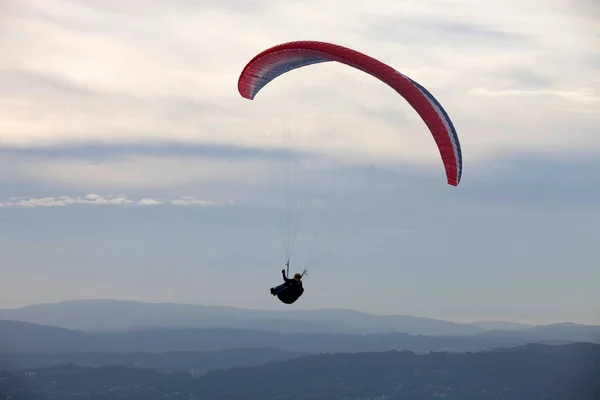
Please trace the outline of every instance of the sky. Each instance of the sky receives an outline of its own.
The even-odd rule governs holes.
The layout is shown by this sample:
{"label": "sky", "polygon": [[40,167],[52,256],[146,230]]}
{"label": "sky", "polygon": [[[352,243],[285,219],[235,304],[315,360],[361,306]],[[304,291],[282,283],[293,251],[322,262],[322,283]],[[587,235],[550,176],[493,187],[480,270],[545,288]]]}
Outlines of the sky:
{"label": "sky", "polygon": [[[0,308],[84,298],[111,298],[271,309],[348,308],[380,314],[404,314],[460,321],[501,320],[535,323],[567,321],[600,324],[599,260],[600,186],[600,3],[596,0],[506,0],[491,2],[468,0],[386,0],[374,1],[174,0],[6,0],[0,3],[0,242],[1,265]],[[294,40],[320,40],[350,47],[379,59],[425,86],[444,106],[457,130],[463,153],[463,177],[458,187],[448,186],[435,141],[415,110],[389,87],[369,75],[339,63],[318,64],[290,72],[267,85],[252,102],[239,96],[236,82],[245,64],[256,54],[273,45]],[[282,305],[267,290],[278,283],[291,248],[291,270],[308,269],[303,298],[292,306]],[[285,220],[299,210],[297,235],[286,235]],[[324,258],[309,258],[317,249]]]}

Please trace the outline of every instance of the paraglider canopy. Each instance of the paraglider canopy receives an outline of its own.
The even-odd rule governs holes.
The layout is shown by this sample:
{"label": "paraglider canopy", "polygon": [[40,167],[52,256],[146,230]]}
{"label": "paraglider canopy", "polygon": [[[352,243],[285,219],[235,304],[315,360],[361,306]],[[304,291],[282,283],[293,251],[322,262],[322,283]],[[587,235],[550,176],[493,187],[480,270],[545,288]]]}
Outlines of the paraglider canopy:
{"label": "paraglider canopy", "polygon": [[429,91],[415,81],[386,64],[378,60],[352,49],[330,43],[315,41],[295,41],[274,46],[258,54],[250,60],[243,70],[238,81],[238,90],[242,97],[252,100],[262,88],[277,77],[290,71],[302,67],[318,63],[335,61],[355,68],[367,73],[384,82],[402,96],[416,111],[428,127],[438,147],[445,168],[448,185],[457,186],[460,181],[462,173],[462,153],[457,133],[449,117],[444,109]]}

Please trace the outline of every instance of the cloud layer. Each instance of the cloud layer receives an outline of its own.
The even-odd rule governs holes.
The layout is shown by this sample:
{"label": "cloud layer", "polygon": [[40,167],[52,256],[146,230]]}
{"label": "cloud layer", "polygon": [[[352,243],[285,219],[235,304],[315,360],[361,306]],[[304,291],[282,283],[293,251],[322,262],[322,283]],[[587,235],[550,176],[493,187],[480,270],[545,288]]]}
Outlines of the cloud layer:
{"label": "cloud layer", "polygon": [[381,1],[376,9],[368,2],[356,1],[350,9],[340,0],[325,3],[311,0],[301,3],[257,1],[209,2],[194,6],[185,1],[152,0],[129,3],[55,0],[44,4],[30,0],[6,2],[3,7],[3,53],[0,57],[1,112],[0,134],[4,146],[39,147],[84,143],[132,145],[139,142],[204,144],[272,149],[282,148],[281,132],[291,126],[298,149],[317,148],[321,153],[346,157],[365,157],[393,163],[401,159],[421,168],[439,168],[437,151],[422,120],[392,90],[364,73],[336,64],[318,65],[292,72],[269,85],[253,103],[240,97],[236,89],[237,78],[244,64],[257,52],[280,42],[302,38],[331,41],[362,50],[389,63],[421,83],[439,98],[455,121],[464,150],[466,175],[480,164],[496,162],[496,158],[517,151],[561,157],[565,151],[588,152],[600,145],[595,129],[599,122],[598,39],[593,33],[598,24],[583,2],[535,0],[524,3],[514,0],[484,4],[475,0],[439,2],[425,6],[416,1]]}
{"label": "cloud layer", "polygon": [[229,204],[233,204],[233,202],[223,203],[202,199],[198,199],[192,196],[183,196],[177,199],[169,200],[160,200],[149,197],[145,197],[138,200],[131,199],[127,196],[123,195],[107,195],[89,194],[82,197],[60,196],[55,197],[33,198],[28,197],[12,198],[8,201],[0,202],[0,207],[22,207],[26,208],[45,207],[60,207],[72,205],[106,205],[129,206],[151,206],[155,205],[168,204],[180,206],[195,206],[206,207],[219,206]]}

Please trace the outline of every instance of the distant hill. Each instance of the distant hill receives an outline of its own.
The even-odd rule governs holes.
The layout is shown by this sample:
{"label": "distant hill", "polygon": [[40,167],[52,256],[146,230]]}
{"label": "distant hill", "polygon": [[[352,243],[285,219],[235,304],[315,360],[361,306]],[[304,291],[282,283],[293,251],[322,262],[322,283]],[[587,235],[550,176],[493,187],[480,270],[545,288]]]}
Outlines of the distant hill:
{"label": "distant hill", "polygon": [[47,326],[25,322],[0,320],[0,354],[15,353],[41,354],[80,351],[94,351],[106,348],[98,339],[82,332]]}
{"label": "distant hill", "polygon": [[534,341],[538,342],[550,340],[580,342],[585,342],[600,343],[600,326],[592,326],[568,323],[558,324],[540,326],[535,326],[525,330],[500,330],[484,332],[474,336],[492,338],[519,338],[525,341]]}
{"label": "distant hill", "polygon": [[506,321],[480,321],[472,323],[477,326],[483,329],[488,330],[500,330],[507,331],[511,330],[514,331],[518,331],[527,330],[533,328],[533,325],[512,322]]}
{"label": "distant hill", "polygon": [[528,333],[532,333],[535,337],[547,339],[559,339],[586,342],[591,342],[600,343],[600,326],[594,326],[570,323],[561,323],[557,324],[553,324],[549,325],[537,326],[528,331]]}
{"label": "distant hill", "polygon": [[0,319],[23,321],[84,331],[115,331],[166,328],[224,328],[258,330],[286,333],[353,333],[364,334],[398,332],[427,335],[465,335],[482,332],[485,330],[473,324],[464,324],[428,318],[405,316],[380,316],[349,310],[338,309],[273,311],[241,309],[232,307],[225,307],[164,303],[147,303],[131,301],[109,300],[76,300],[50,304],[41,304],[14,309],[0,310]]}
{"label": "distant hill", "polygon": [[213,351],[229,349],[247,349],[274,348],[294,352],[308,353],[384,351],[394,349],[405,349],[420,353],[431,351],[450,351],[454,352],[475,351],[495,348],[516,346],[531,342],[540,342],[561,344],[565,341],[536,340],[535,337],[523,336],[518,332],[500,332],[496,334],[492,332],[467,336],[431,336],[396,333],[362,335],[350,334],[303,334],[295,333],[285,334],[273,332],[226,329],[167,329],[138,331],[85,333],[66,329],[13,321],[0,321],[0,337],[3,341],[0,353],[17,355],[22,354],[60,354],[80,352],[87,353],[153,353],[179,351]]}
{"label": "distant hill", "polygon": [[[102,333],[89,334],[99,339],[114,351],[125,352],[190,351],[210,351],[234,347],[241,348],[255,348],[272,347],[300,352],[313,353],[341,352],[346,353],[382,351],[394,349],[404,349],[420,353],[432,351],[450,351],[454,352],[477,351],[498,347],[515,346],[537,341],[533,339],[503,335],[488,337],[484,335],[434,337],[393,332],[394,333],[361,335],[349,334],[284,334],[271,332],[223,329],[172,329],[134,332]],[[564,344],[564,340],[556,343]]]}
{"label": "distant hill", "polygon": [[537,339],[549,338],[578,341],[600,341],[597,334],[600,327],[567,323],[542,326],[536,326],[500,321],[487,321],[465,324],[429,318],[396,315],[384,316],[342,309],[298,310],[277,311],[244,309],[228,307],[165,303],[150,303],[115,300],[75,300],[51,304],[42,304],[13,309],[0,310],[0,319],[29,322],[87,332],[133,331],[171,329],[210,329],[221,328],[282,333],[377,334],[396,332],[432,336],[464,336],[494,331],[493,335],[498,336],[498,331],[528,332],[522,338]]}
{"label": "distant hill", "polygon": [[163,374],[150,369],[137,369],[120,366],[84,368],[69,364],[0,376],[0,394],[5,398],[50,399],[101,398],[107,400],[142,398],[146,400],[186,398],[241,400],[287,399],[301,400],[316,399],[344,399],[348,400],[371,399],[430,399],[434,398],[492,400],[552,399],[556,400],[579,399],[597,399],[600,394],[600,380],[597,375],[600,362],[600,346],[592,344],[575,344],[562,346],[530,345],[518,348],[466,354],[433,353],[425,355],[393,351],[377,353],[311,355],[290,360],[249,367],[241,367],[209,372],[200,376],[188,374]]}
{"label": "distant hill", "polygon": [[[203,394],[217,398],[237,399],[252,398],[272,398],[283,393],[294,393],[294,399],[330,398],[411,399],[448,398],[465,399],[535,399],[542,398],[565,399],[596,399],[600,394],[600,382],[598,370],[600,363],[600,345],[590,344],[575,344],[562,346],[528,345],[522,347],[485,352],[464,354],[433,353],[426,355],[394,351],[378,353],[316,355],[252,368],[242,368],[208,373],[198,385]],[[248,390],[236,390],[227,382],[236,382]]]}
{"label": "distant hill", "polygon": [[261,365],[271,362],[287,360],[305,355],[304,353],[272,348],[257,348],[253,349],[230,349],[208,352],[184,352],[140,353],[110,353],[82,352],[62,354],[0,354],[0,370],[15,372],[31,369],[50,367],[55,365],[68,364],[73,364],[84,367],[96,367],[120,365],[129,367],[154,369],[160,372],[169,373],[194,371],[203,372],[211,370],[224,369],[233,367]]}
{"label": "distant hill", "polygon": [[600,343],[600,326],[577,324],[568,322],[548,325],[533,325],[519,324],[507,322],[476,322],[476,324],[483,328],[490,329],[480,334],[490,336],[511,335],[515,337],[520,337],[532,339],[555,339],[585,342],[595,342]]}

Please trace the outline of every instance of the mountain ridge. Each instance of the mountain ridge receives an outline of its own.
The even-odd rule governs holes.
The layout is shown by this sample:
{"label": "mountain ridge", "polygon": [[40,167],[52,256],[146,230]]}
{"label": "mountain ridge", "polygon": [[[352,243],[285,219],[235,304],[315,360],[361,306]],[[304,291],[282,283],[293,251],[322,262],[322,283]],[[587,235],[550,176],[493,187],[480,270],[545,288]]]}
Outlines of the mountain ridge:
{"label": "mountain ridge", "polygon": [[210,306],[168,302],[154,303],[126,300],[102,299],[82,299],[32,305],[11,309],[0,309],[0,319],[26,321],[84,331],[105,331],[149,329],[168,327],[191,328],[200,328],[223,327],[242,329],[260,327],[265,330],[282,332],[331,333],[382,333],[392,331],[432,335],[456,335],[476,333],[483,331],[478,326],[431,318],[397,315],[377,315],[348,309],[328,308],[309,310],[271,310],[249,309],[227,306]]}
{"label": "mountain ridge", "polygon": [[592,325],[587,325],[568,323],[522,327],[525,329],[515,329],[519,324],[507,322],[480,322],[481,326],[476,323],[461,323],[432,318],[401,315],[378,315],[354,310],[335,308],[327,308],[307,310],[273,310],[247,309],[229,306],[209,306],[185,303],[163,302],[146,302],[131,300],[103,299],[80,299],[31,305],[12,309],[0,309],[0,319],[30,322],[88,332],[103,332],[153,330],[167,328],[222,328],[258,330],[283,333],[342,333],[365,334],[399,332],[432,336],[461,336],[496,331],[498,327],[519,332],[549,329],[566,330],[566,326],[580,330],[584,329],[593,330],[599,328]]}
{"label": "mountain ridge", "polygon": [[9,354],[55,354],[81,352],[97,352],[121,354],[128,353],[159,353],[173,351],[213,351],[231,349],[275,348],[293,352],[312,353],[344,352],[349,353],[403,349],[421,353],[432,351],[447,351],[456,352],[477,351],[501,347],[511,347],[532,342],[554,344],[571,343],[575,341],[547,336],[542,337],[517,335],[513,332],[507,335],[501,333],[491,334],[479,334],[463,336],[430,336],[393,332],[373,334],[301,333],[284,333],[254,330],[243,330],[227,328],[198,329],[194,328],[167,328],[163,329],[120,332],[82,332],[24,322],[0,320],[0,335],[3,339],[0,348],[0,353]]}

